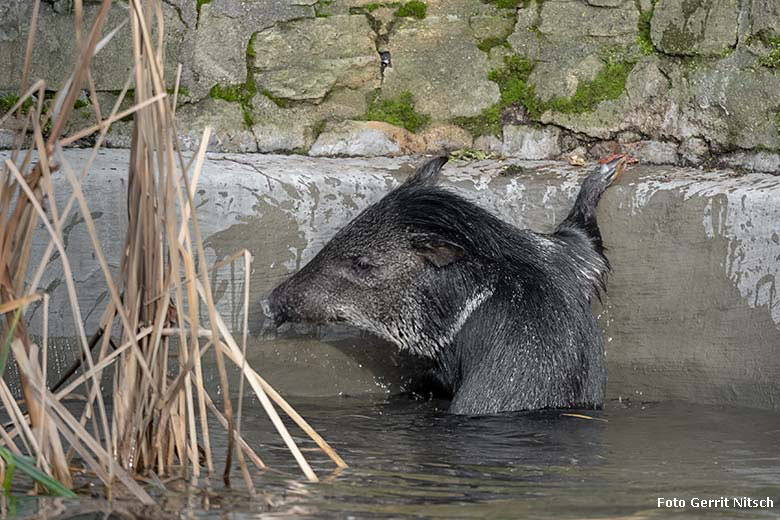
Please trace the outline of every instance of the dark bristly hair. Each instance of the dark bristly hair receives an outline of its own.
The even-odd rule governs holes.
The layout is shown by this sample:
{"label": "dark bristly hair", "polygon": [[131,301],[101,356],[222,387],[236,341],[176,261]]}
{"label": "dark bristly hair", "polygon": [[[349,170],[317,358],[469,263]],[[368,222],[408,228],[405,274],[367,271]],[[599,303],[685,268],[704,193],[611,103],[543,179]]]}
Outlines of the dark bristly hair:
{"label": "dark bristly hair", "polygon": [[594,208],[612,178],[609,168],[592,172],[585,180],[572,210],[553,235],[516,228],[453,192],[436,185],[446,157],[437,157],[423,164],[409,179],[343,227],[308,265],[273,291],[270,302],[276,321],[345,322],[383,337],[403,348],[435,361],[434,377],[452,398],[451,412],[473,414],[560,407],[600,407],[603,401],[606,373],[601,332],[590,309],[591,298],[604,288],[608,266]]}

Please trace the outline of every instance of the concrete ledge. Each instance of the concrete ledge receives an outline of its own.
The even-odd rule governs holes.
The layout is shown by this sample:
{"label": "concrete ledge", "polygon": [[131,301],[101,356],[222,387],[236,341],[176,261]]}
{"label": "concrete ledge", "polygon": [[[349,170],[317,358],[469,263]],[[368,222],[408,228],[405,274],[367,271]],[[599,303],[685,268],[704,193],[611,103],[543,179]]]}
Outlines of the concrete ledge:
{"label": "concrete ledge", "polygon": [[[610,397],[630,397],[645,400],[682,399],[780,409],[780,359],[778,355],[780,312],[776,281],[780,267],[780,178],[762,174],[736,175],[728,171],[704,171],[654,166],[639,166],[628,171],[605,196],[599,207],[599,219],[613,269],[604,303],[595,305],[607,339]],[[244,247],[253,252],[252,301],[256,302],[275,284],[307,262],[340,227],[406,177],[419,160],[406,158],[334,159],[294,156],[217,154],[207,160],[195,200],[210,261],[221,259]],[[251,359],[255,367],[284,392],[296,395],[333,395],[341,393],[392,392],[402,387],[404,374],[416,363],[381,341],[343,330],[297,330],[275,339],[255,325]],[[486,161],[448,164],[444,169],[447,185],[518,226],[549,232],[569,209],[585,171],[553,162]],[[125,227],[124,198],[127,151],[102,151],[85,185],[107,258],[117,267]],[[68,251],[76,277],[88,332],[94,329],[107,297],[82,219],[74,216],[67,226]],[[53,293],[51,334],[63,337],[73,336],[73,320],[67,307],[59,260],[55,260],[42,285]],[[224,269],[214,276],[215,292],[225,319],[235,327],[241,322],[241,273]],[[66,365],[72,354],[61,350],[52,354],[54,372]],[[76,168],[85,163],[88,151],[70,150],[66,155]],[[62,205],[70,190],[60,175],[57,204]],[[45,247],[43,230],[38,230],[33,257]],[[34,323],[40,319],[39,310],[32,309]],[[258,305],[252,304],[251,316],[258,316]]]}

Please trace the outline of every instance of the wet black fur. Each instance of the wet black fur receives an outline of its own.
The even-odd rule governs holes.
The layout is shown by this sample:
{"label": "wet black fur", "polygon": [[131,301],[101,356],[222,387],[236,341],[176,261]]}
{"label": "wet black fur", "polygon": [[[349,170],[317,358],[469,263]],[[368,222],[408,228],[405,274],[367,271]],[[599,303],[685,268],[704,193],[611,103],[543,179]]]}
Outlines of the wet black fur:
{"label": "wet black fur", "polygon": [[[271,305],[278,321],[344,321],[384,336],[402,346],[434,360],[436,377],[452,398],[452,413],[477,414],[549,408],[599,407],[603,404],[606,375],[602,334],[591,311],[590,300],[604,285],[608,266],[595,216],[596,203],[611,181],[612,172],[602,168],[588,176],[569,215],[551,235],[516,228],[456,194],[435,185],[445,158],[437,158],[423,165],[412,178],[354,219],[299,273],[272,292]],[[480,302],[460,325],[456,320],[469,300]],[[382,262],[389,254],[406,260]],[[354,306],[344,302],[343,298],[362,300]],[[360,263],[373,264],[364,276]],[[350,262],[359,266],[334,268]]]}

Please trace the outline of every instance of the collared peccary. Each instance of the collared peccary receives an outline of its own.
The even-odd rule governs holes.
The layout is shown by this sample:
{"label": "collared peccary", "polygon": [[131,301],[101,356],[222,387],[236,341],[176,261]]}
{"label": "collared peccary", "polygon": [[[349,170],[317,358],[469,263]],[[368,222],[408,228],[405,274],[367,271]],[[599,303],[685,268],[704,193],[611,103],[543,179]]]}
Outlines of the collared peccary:
{"label": "collared peccary", "polygon": [[516,228],[456,194],[436,185],[446,157],[433,158],[421,166],[411,177],[341,229],[307,265],[272,291],[269,304],[277,326],[285,321],[319,323],[342,322],[381,336],[399,347],[433,360],[435,377],[451,396],[451,413],[476,414],[549,408],[600,408],[604,398],[606,375],[602,333],[591,311],[590,299],[605,287],[605,277],[609,268],[596,219],[596,206],[602,194],[624,166],[626,159],[621,156],[598,168],[585,179],[572,210],[552,235]]}

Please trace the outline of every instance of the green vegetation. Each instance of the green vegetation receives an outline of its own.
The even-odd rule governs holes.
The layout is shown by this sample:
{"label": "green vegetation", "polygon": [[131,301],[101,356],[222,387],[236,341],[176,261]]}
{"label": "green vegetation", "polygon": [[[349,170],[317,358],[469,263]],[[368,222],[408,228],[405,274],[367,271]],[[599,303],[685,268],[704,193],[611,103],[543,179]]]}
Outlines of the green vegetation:
{"label": "green vegetation", "polygon": [[[534,68],[535,64],[531,61],[516,55],[512,55],[504,57],[504,67],[500,69],[495,69],[489,73],[488,78],[498,84],[500,92],[500,100],[499,104],[502,109],[514,104],[520,102],[533,113],[532,108],[538,105],[533,85],[528,84],[527,80]],[[535,114],[540,116],[540,112]]]}
{"label": "green vegetation", "polygon": [[455,124],[466,129],[474,136],[489,135],[500,135],[502,127],[501,116],[504,109],[520,101],[526,107],[536,107],[538,103],[533,86],[528,84],[527,80],[534,67],[534,63],[516,55],[504,57],[504,67],[500,69],[494,69],[489,73],[488,78],[498,84],[500,95],[500,102],[483,110],[479,115],[471,117],[460,117],[454,119]]}
{"label": "green vegetation", "polygon": [[430,117],[426,115],[417,113],[414,108],[414,101],[412,93],[408,91],[404,91],[396,99],[379,99],[379,92],[374,93],[369,100],[369,105],[366,114],[361,118],[364,120],[383,121],[398,126],[400,126],[412,132],[416,132],[429,123]]}
{"label": "green vegetation", "polygon": [[330,12],[330,8],[334,0],[320,0],[314,5],[315,15],[317,17],[323,17],[321,18],[329,17],[332,13]]}
{"label": "green vegetation", "polygon": [[501,112],[501,107],[497,104],[483,110],[479,115],[471,117],[457,117],[453,119],[453,123],[469,131],[473,136],[492,135],[500,136],[502,131]]}
{"label": "green vegetation", "polygon": [[256,92],[253,91],[245,84],[229,85],[224,86],[216,83],[210,90],[209,94],[212,98],[241,104],[250,102]]}
{"label": "green vegetation", "polygon": [[503,46],[507,48],[511,48],[505,38],[488,38],[478,42],[477,46],[481,51],[485,52],[489,52],[493,47]]}
{"label": "green vegetation", "polygon": [[212,0],[196,0],[196,11],[199,15],[200,13],[201,7],[206,4],[211,3]]}
{"label": "green vegetation", "polygon": [[10,496],[10,486],[14,473],[17,468],[27,475],[40,485],[47,489],[50,494],[63,497],[72,498],[77,498],[77,495],[58,481],[50,477],[36,467],[36,461],[32,458],[15,454],[5,447],[0,446],[0,456],[5,461],[6,467],[5,478],[3,482],[3,491],[6,496]]}
{"label": "green vegetation", "polygon": [[[248,43],[246,51],[247,70],[247,74],[245,83],[230,85],[224,85],[216,84],[209,90],[209,96],[214,99],[219,99],[230,102],[238,103],[241,107],[243,114],[243,119],[246,126],[250,128],[254,125],[252,114],[253,108],[252,101],[258,91],[253,72],[256,55],[254,44],[256,33],[253,33]],[[285,108],[289,106],[289,101],[275,97],[268,90],[263,90],[262,94],[269,98],[278,106]]]}
{"label": "green vegetation", "polygon": [[766,56],[760,58],[759,63],[764,66],[772,68],[780,68],[780,37],[776,38],[768,39],[767,45],[771,48],[770,53]]}
{"label": "green vegetation", "polygon": [[[0,98],[0,117],[4,116],[8,111],[12,109],[19,99],[19,95],[8,95]],[[27,98],[22,104],[22,112],[26,113],[30,108],[33,104],[33,100],[31,98]]]}
{"label": "green vegetation", "polygon": [[570,98],[556,98],[547,103],[546,108],[565,113],[582,113],[590,111],[601,101],[617,99],[625,89],[626,80],[635,63],[627,62],[609,61],[591,82],[580,82],[574,95]]}
{"label": "green vegetation", "polygon": [[402,5],[395,11],[394,15],[397,17],[410,17],[418,19],[425,19],[427,12],[427,3],[417,0],[412,0]]}
{"label": "green vegetation", "polygon": [[457,161],[466,161],[464,162],[492,159],[496,158],[496,155],[491,152],[470,148],[465,148],[461,149],[455,150],[450,153],[450,158]]}
{"label": "green vegetation", "polygon": [[[178,93],[179,97],[188,97],[192,94],[186,86],[179,85]],[[173,96],[175,90],[173,86],[166,88],[166,92],[171,96]]]}
{"label": "green vegetation", "polygon": [[501,98],[498,103],[484,110],[478,116],[454,118],[453,122],[470,132],[473,136],[490,135],[500,135],[502,128],[502,114],[507,107],[518,105],[523,106],[531,119],[538,120],[544,111],[551,110],[564,113],[583,113],[593,110],[597,104],[605,100],[617,99],[624,90],[627,77],[635,63],[610,58],[592,81],[581,82],[572,98],[557,98],[544,102],[536,95],[535,88],[528,79],[535,66],[533,62],[516,55],[505,57],[504,67],[490,72],[488,78],[498,84]]}
{"label": "green vegetation", "polygon": [[[318,121],[317,121],[313,127],[312,128],[313,139],[316,140],[319,136],[324,130],[326,126],[327,122],[327,120],[323,119]],[[306,153],[304,150],[304,154]]]}
{"label": "green vegetation", "polygon": [[0,114],[4,115],[6,113],[15,105],[19,98],[15,95],[8,95],[0,98]]}
{"label": "green vegetation", "polygon": [[248,78],[247,82],[242,84],[224,86],[216,84],[209,90],[209,96],[215,99],[220,99],[225,101],[238,103],[242,109],[244,122],[248,128],[254,125],[252,118],[252,99],[256,93],[256,86],[253,81]]}
{"label": "green vegetation", "polygon": [[269,90],[265,89],[262,92],[262,94],[273,102],[280,108],[290,108],[290,101],[286,99],[277,97],[272,94]]}
{"label": "green vegetation", "polygon": [[[484,3],[492,4],[499,8],[512,9],[521,7],[526,8],[530,5],[532,0],[483,0]],[[542,1],[538,0],[540,2]]]}
{"label": "green vegetation", "polygon": [[637,44],[644,55],[650,55],[655,52],[655,48],[652,42],[651,35],[651,21],[654,13],[652,9],[647,11],[641,12],[637,23],[638,29]]}
{"label": "green vegetation", "polygon": [[420,19],[424,19],[427,14],[427,4],[419,0],[413,0],[406,2],[374,2],[359,6],[349,8],[350,14],[363,14],[367,15],[380,8],[389,8],[396,9],[394,13],[394,17],[406,17]]}

